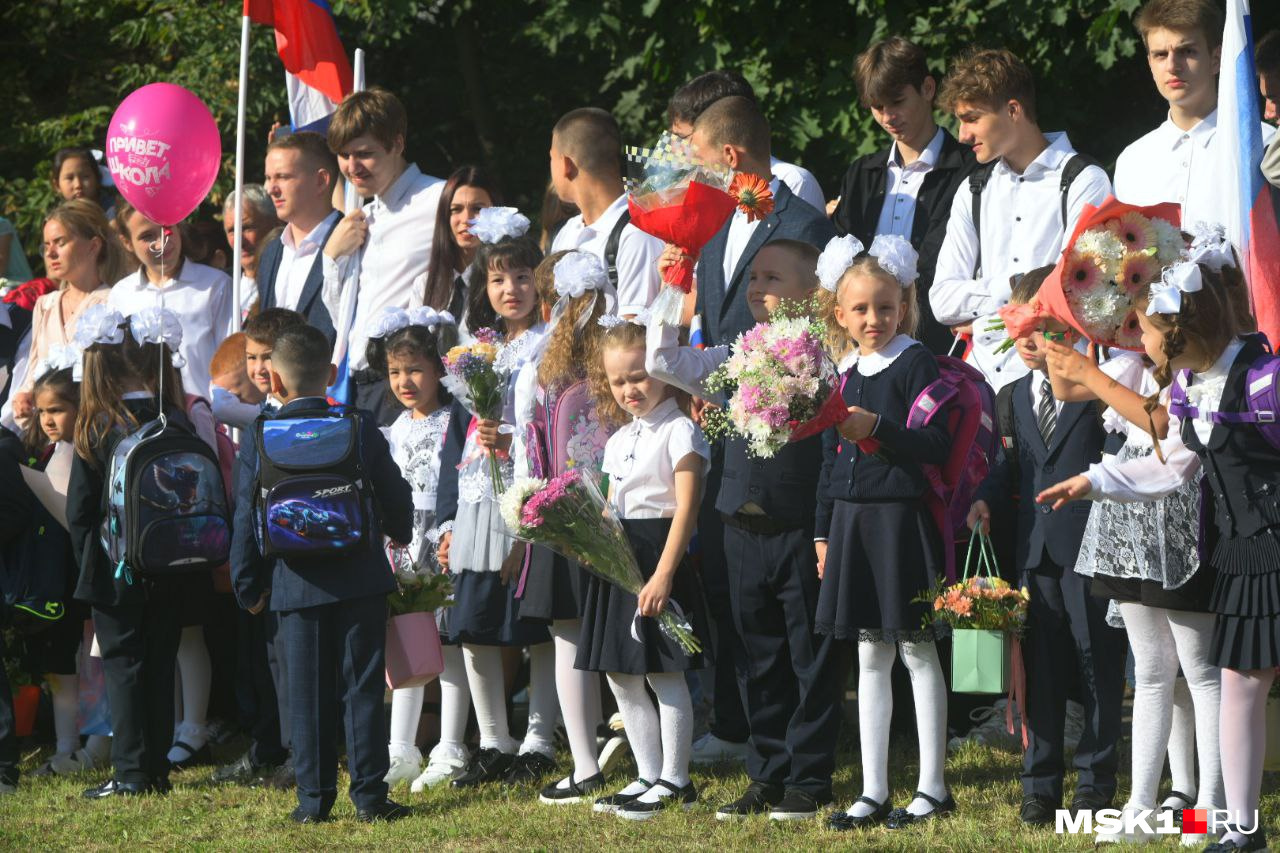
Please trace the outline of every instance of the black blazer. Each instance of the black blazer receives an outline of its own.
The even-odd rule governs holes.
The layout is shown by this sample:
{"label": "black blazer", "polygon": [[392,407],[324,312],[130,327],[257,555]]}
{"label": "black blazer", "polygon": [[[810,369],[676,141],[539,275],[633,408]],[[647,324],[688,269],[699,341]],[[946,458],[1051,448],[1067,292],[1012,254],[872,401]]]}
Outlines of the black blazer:
{"label": "black blazer", "polygon": [[[324,332],[332,347],[336,340],[336,332],[333,322],[321,296],[323,281],[323,249],[334,229],[330,228],[312,263],[296,310],[303,315],[309,324]],[[275,292],[275,280],[279,271],[283,250],[282,235],[272,240],[263,250],[255,279],[258,290],[260,310],[277,307]]]}
{"label": "black blazer", "polygon": [[1074,567],[1092,502],[1074,502],[1055,512],[1049,506],[1036,504],[1035,496],[1048,487],[1081,473],[1101,458],[1106,437],[1093,402],[1067,402],[1062,405],[1050,446],[1046,447],[1038,428],[1030,397],[1030,383],[1038,374],[1024,375],[1013,384],[1013,412],[1018,460],[1019,483],[1013,484],[1010,462],[1003,447],[999,450],[998,461],[975,496],[988,504],[993,513],[1010,511],[1014,492],[1019,495],[1016,517],[1016,565],[1019,570],[1035,570],[1047,555],[1052,562],[1068,571]]}
{"label": "black blazer", "polygon": [[[917,198],[917,206],[912,226],[911,243],[919,253],[918,299],[921,317],[917,338],[935,353],[945,354],[955,341],[949,329],[935,320],[928,297],[955,193],[964,186],[975,161],[971,149],[961,144],[943,128],[943,143],[936,166],[925,176]],[[841,184],[840,203],[833,215],[833,222],[839,235],[851,234],[869,247],[874,237],[886,195],[889,148],[858,158],[849,168]]]}
{"label": "black blazer", "polygon": [[822,462],[821,436],[816,436],[787,444],[771,459],[756,459],[748,454],[746,440],[731,436],[724,440],[724,459],[719,491],[716,497],[716,511],[733,516],[746,504],[753,503],[761,508],[772,522],[792,528],[812,530],[818,481]]}
{"label": "black blazer", "polygon": [[821,212],[796,197],[786,185],[780,182],[773,212],[758,223],[740,257],[727,289],[723,269],[726,245],[730,223],[726,223],[704,248],[697,266],[697,312],[701,315],[704,339],[707,346],[733,343],[737,336],[755,326],[746,298],[751,261],[762,246],[776,239],[789,239],[810,243],[821,250],[835,233],[834,228]]}
{"label": "black blazer", "polygon": [[[264,591],[270,590],[270,609],[278,611],[299,609],[394,592],[396,585],[383,543],[383,533],[398,542],[408,543],[412,536],[412,491],[403,478],[373,415],[362,411],[360,445],[364,467],[377,502],[360,549],[326,559],[278,559],[271,561],[262,557],[256,541],[253,493],[257,483],[258,463],[254,435],[243,438],[237,460],[237,496],[231,552],[232,585],[242,608],[256,604]],[[330,409],[323,398],[312,397],[295,400],[281,408],[276,418],[322,414]]]}

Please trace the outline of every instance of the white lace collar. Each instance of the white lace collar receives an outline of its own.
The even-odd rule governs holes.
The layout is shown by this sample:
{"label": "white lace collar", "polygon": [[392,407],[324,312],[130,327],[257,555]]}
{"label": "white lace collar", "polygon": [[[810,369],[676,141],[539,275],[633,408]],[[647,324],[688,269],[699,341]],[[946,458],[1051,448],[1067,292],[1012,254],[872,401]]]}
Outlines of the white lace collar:
{"label": "white lace collar", "polygon": [[874,376],[887,368],[905,351],[910,347],[919,344],[916,340],[905,334],[899,334],[880,350],[863,356],[858,349],[846,359],[850,367],[856,366],[858,373],[865,377]]}
{"label": "white lace collar", "polygon": [[1192,383],[1186,389],[1186,395],[1189,403],[1198,408],[1215,408],[1220,405],[1221,399],[1231,368],[1244,345],[1244,340],[1237,338],[1228,344],[1214,364],[1204,372],[1193,372]]}

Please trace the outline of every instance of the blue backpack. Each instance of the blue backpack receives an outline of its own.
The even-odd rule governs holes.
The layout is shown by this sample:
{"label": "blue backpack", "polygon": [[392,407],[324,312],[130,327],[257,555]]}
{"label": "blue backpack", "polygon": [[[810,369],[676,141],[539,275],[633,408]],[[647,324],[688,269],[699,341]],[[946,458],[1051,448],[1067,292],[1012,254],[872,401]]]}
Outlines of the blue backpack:
{"label": "blue backpack", "polygon": [[321,556],[347,552],[360,547],[371,511],[372,489],[365,474],[360,443],[360,415],[353,409],[331,409],[328,415],[309,414],[303,417],[259,419],[254,430],[260,468],[254,494],[257,541],[262,555],[267,558]]}
{"label": "blue backpack", "polygon": [[220,467],[214,451],[189,428],[160,416],[125,436],[115,447],[108,467],[106,509],[101,528],[101,544],[116,568],[116,576],[132,584],[132,571],[155,575],[207,571],[228,562],[231,536],[230,514]]}

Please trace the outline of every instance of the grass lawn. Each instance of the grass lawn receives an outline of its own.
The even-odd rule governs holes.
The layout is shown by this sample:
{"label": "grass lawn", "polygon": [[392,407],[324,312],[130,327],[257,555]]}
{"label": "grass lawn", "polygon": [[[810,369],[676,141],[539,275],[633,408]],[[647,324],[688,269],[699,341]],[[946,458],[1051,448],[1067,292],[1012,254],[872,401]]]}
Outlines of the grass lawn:
{"label": "grass lawn", "polygon": [[[857,834],[833,833],[816,821],[784,826],[761,818],[734,824],[716,823],[714,807],[738,795],[748,782],[740,767],[725,766],[694,772],[703,800],[689,813],[667,813],[640,825],[591,811],[589,806],[540,806],[533,789],[492,787],[464,793],[441,788],[418,796],[401,787],[392,796],[415,807],[412,817],[391,825],[357,824],[351,803],[341,794],[331,824],[298,827],[286,819],[295,802],[293,793],[211,785],[208,767],[174,774],[174,792],[168,797],[86,802],[79,792],[98,776],[70,780],[23,778],[18,794],[0,799],[0,850],[135,848],[199,850],[208,849],[296,850],[330,848],[409,850],[432,848],[471,850],[615,850],[802,850],[848,848],[883,851],[1087,850],[1093,846],[1089,837],[1056,836],[1052,830],[1023,828],[1016,817],[1020,798],[1017,754],[993,748],[968,747],[948,758],[948,779],[960,808],[959,814],[920,828],[897,831],[877,829]],[[899,738],[892,745],[893,802],[904,806],[912,794],[915,778],[915,742]],[[839,745],[840,762],[835,781],[837,796],[845,805],[857,794],[856,748],[845,738]],[[1272,774],[1264,782],[1264,813],[1270,815],[1269,834],[1276,837],[1280,800]],[[1164,849],[1182,849],[1172,835],[1162,845]]]}

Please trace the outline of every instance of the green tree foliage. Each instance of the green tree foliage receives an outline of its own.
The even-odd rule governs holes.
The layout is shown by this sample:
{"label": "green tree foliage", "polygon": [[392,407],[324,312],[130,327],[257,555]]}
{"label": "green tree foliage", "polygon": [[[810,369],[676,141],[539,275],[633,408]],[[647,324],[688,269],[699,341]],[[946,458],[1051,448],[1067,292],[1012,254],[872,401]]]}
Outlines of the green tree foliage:
{"label": "green tree foliage", "polygon": [[[831,194],[850,159],[884,144],[882,137],[858,102],[850,73],[854,56],[871,42],[891,34],[905,35],[928,47],[936,74],[943,75],[948,60],[969,45],[1007,46],[1029,61],[1037,75],[1042,127],[1068,130],[1076,146],[1109,163],[1124,145],[1160,121],[1164,108],[1152,85],[1131,19],[1141,0],[717,0],[333,0],[343,44],[368,51],[368,81],[398,92],[411,112],[408,153],[428,172],[443,176],[460,164],[481,162],[498,171],[510,202],[536,213],[545,184],[549,129],[560,113],[589,104],[613,110],[629,143],[646,144],[664,127],[666,101],[676,86],[706,69],[735,66],[752,82],[773,125],[776,154],[810,167]],[[65,143],[102,146],[106,122],[123,96],[141,84],[162,79],[189,87],[205,100],[223,130],[225,169],[211,196],[211,211],[232,185],[241,3],[231,0],[10,0],[0,6],[0,109],[9,129],[0,140],[0,214],[14,219],[32,256],[43,216],[55,198],[47,178],[52,153]],[[272,121],[287,120],[282,73],[269,29],[253,25],[246,180],[260,180],[263,148]],[[1255,1],[1255,32],[1280,26],[1280,6]]]}

